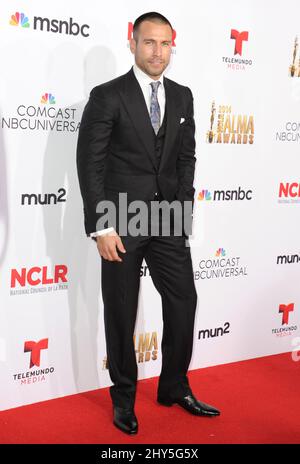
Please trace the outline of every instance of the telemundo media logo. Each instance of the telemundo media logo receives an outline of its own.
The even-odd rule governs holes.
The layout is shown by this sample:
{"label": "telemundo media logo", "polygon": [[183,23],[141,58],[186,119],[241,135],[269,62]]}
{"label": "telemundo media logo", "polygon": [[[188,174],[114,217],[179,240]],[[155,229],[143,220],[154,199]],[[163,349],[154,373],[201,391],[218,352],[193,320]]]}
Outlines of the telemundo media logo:
{"label": "telemundo media logo", "polygon": [[[272,334],[276,336],[277,337],[282,337],[294,335],[292,334],[299,329],[298,328],[297,324],[295,324],[295,314],[294,316],[295,305],[293,301],[292,303],[284,304],[279,304],[277,314],[281,315],[281,326],[272,328]],[[290,318],[291,316],[292,321],[291,323],[289,322]]]}
{"label": "telemundo media logo", "polygon": [[24,12],[15,12],[11,17],[9,23],[11,26],[25,28],[31,28],[31,23],[33,29],[43,32],[49,32],[70,35],[76,36],[80,35],[84,37],[89,37],[89,30],[90,26],[86,24],[80,25],[76,22],[74,22],[72,16],[68,20],[50,19],[46,17],[34,16],[31,22]]}
{"label": "telemundo media logo", "polygon": [[47,350],[48,350],[48,338],[44,338],[38,341],[30,340],[24,341],[24,353],[30,353],[29,367],[29,371],[15,373],[13,376],[14,381],[18,382],[21,386],[34,384],[38,382],[42,382],[46,380],[48,375],[53,374],[55,370],[53,366],[40,368],[41,360],[41,352]]}

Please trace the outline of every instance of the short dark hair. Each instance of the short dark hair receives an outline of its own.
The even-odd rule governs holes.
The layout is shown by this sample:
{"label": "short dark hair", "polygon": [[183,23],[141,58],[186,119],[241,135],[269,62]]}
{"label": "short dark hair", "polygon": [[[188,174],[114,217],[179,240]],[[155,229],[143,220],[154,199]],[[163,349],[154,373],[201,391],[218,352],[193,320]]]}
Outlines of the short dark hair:
{"label": "short dark hair", "polygon": [[138,17],[135,21],[133,27],[133,36],[135,40],[137,39],[137,35],[138,29],[141,23],[147,20],[147,21],[151,21],[159,23],[168,24],[173,32],[173,30],[172,26],[170,22],[166,17],[161,14],[157,12],[147,12]]}

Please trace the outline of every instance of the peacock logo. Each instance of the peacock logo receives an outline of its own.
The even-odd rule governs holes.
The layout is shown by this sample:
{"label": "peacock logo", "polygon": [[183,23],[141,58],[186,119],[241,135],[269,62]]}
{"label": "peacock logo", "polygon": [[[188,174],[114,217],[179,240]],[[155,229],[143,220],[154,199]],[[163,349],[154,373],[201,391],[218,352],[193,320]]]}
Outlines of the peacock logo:
{"label": "peacock logo", "polygon": [[207,190],[203,190],[201,191],[200,191],[197,198],[201,201],[206,200],[208,201],[211,200],[211,193]]}
{"label": "peacock logo", "polygon": [[227,254],[226,253],[224,248],[220,248],[216,251],[215,256],[218,257],[223,257]]}
{"label": "peacock logo", "polygon": [[11,15],[11,18],[9,24],[13,26],[20,26],[23,28],[29,28],[30,26],[28,17],[23,13],[17,12],[15,14]]}
{"label": "peacock logo", "polygon": [[42,95],[40,103],[41,102],[43,104],[48,104],[46,103],[52,104],[56,104],[55,97],[50,93],[44,93],[46,94]]}

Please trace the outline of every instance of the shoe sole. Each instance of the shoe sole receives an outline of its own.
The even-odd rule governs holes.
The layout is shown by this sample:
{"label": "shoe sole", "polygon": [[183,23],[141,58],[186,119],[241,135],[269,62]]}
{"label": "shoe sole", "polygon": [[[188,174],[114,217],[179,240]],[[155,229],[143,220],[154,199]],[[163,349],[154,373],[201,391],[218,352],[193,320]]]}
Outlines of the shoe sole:
{"label": "shoe sole", "polygon": [[126,430],[121,427],[115,422],[113,420],[113,424],[120,430],[125,433],[130,435],[137,434],[138,430],[138,428],[130,431],[128,430]]}
{"label": "shoe sole", "polygon": [[171,406],[174,404],[178,404],[181,408],[185,410],[191,414],[198,416],[207,417],[216,417],[220,415],[220,413],[201,413],[195,412],[192,410],[190,410],[177,403],[175,402],[177,401],[167,400],[158,400],[157,398],[157,402],[162,405],[170,407]]}

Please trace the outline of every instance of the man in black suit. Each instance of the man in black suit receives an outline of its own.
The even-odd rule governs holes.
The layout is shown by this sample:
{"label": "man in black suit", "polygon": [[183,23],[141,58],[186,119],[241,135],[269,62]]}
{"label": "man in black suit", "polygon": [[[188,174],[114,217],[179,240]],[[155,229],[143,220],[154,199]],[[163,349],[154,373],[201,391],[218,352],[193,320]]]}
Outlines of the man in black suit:
{"label": "man in black suit", "polygon": [[[169,21],[159,13],[151,12],[138,17],[134,24],[130,48],[135,57],[135,63],[128,73],[94,88],[83,113],[79,134],[77,152],[77,164],[80,187],[83,199],[86,234],[96,240],[102,264],[102,289],[108,368],[113,385],[109,388],[113,406],[113,423],[124,432],[132,434],[138,431],[138,422],[134,410],[137,379],[137,366],[133,338],[137,309],[141,265],[144,257],[149,268],[152,280],[162,299],[163,319],[164,324],[161,348],[162,352],[162,367],[159,379],[157,400],[161,404],[169,406],[176,403],[192,414],[211,417],[221,414],[217,409],[196,399],[189,385],[187,373],[192,353],[194,322],[197,298],[194,282],[190,248],[186,244],[188,233],[183,226],[180,234],[175,233],[175,223],[185,215],[172,209],[170,215],[170,234],[161,233],[163,214],[155,215],[150,208],[155,204],[178,202],[182,206],[188,204],[193,207],[194,190],[193,186],[195,162],[195,127],[193,113],[193,98],[191,90],[167,78],[163,74],[170,60],[173,30]],[[149,208],[147,233],[120,233],[120,223],[113,220],[115,216],[106,216],[100,206],[108,199],[116,208],[118,213],[125,214],[120,205],[120,192],[130,201],[140,200]],[[160,228],[158,235],[148,228],[155,220]]]}

